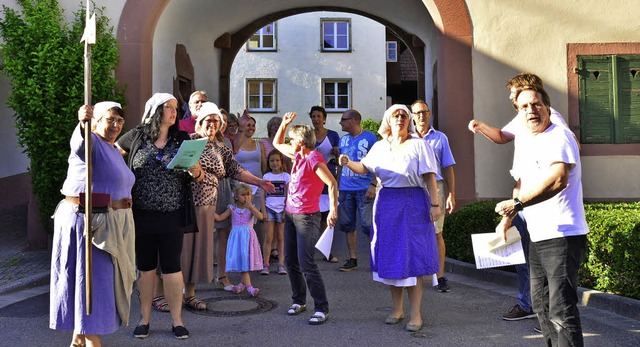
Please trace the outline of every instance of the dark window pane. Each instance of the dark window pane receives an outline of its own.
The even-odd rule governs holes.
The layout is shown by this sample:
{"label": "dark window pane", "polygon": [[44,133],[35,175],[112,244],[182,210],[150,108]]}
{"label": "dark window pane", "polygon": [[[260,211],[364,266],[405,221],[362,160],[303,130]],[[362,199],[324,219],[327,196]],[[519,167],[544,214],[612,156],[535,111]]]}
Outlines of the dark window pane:
{"label": "dark window pane", "polygon": [[338,108],[348,108],[349,106],[349,100],[348,96],[339,96],[338,99]]}
{"label": "dark window pane", "polygon": [[331,109],[335,108],[335,104],[334,100],[332,96],[327,95],[327,96],[324,97],[324,102],[325,108],[330,109]]}
{"label": "dark window pane", "polygon": [[338,94],[344,95],[348,94],[348,83],[338,83]]}
{"label": "dark window pane", "polygon": [[335,84],[333,83],[325,83],[325,95],[333,95],[335,92]]}

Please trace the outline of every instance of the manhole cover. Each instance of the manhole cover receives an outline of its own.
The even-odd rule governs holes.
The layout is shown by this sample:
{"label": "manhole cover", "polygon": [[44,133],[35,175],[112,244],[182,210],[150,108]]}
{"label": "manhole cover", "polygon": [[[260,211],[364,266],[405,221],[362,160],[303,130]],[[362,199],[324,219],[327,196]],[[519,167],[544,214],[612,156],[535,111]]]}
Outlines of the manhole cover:
{"label": "manhole cover", "polygon": [[189,312],[200,315],[223,317],[232,317],[255,314],[267,312],[277,307],[277,303],[273,301],[259,297],[253,297],[246,295],[236,295],[222,296],[210,298],[201,298],[200,300],[207,303],[207,310],[196,310],[189,307],[186,308]]}

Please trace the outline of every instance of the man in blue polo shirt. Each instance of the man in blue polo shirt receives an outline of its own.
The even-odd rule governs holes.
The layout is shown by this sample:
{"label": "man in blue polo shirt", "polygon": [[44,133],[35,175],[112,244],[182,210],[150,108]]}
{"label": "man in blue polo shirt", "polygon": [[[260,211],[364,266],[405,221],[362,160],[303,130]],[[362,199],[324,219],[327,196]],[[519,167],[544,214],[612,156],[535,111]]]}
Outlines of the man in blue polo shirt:
{"label": "man in blue polo shirt", "polygon": [[[345,272],[357,269],[357,244],[356,221],[359,216],[361,229],[364,234],[369,236],[372,222],[372,209],[376,185],[371,173],[364,175],[356,174],[346,167],[342,167],[339,183],[339,191],[338,222],[340,230],[346,233],[346,240],[350,258],[345,263],[339,270]],[[342,128],[347,134],[341,137],[339,144],[340,153],[348,155],[350,160],[358,162],[365,157],[370,149],[377,140],[377,136],[361,128],[361,114],[357,111],[352,109],[345,111],[342,115],[340,122]]]}
{"label": "man in blue polo shirt", "polygon": [[[432,128],[429,123],[431,117],[431,113],[428,106],[424,100],[417,100],[411,105],[412,117],[416,127],[417,136],[424,139],[431,147],[434,151],[438,164],[438,170],[436,178],[438,189],[438,200],[442,210],[450,214],[455,209],[455,179],[453,167],[455,163],[449,144],[448,139],[445,134]],[[439,273],[437,273],[438,283],[437,287],[439,292],[449,292],[450,290],[447,279],[444,275],[444,271],[446,248],[442,234],[444,222],[445,213],[442,213],[437,221],[435,221],[440,265]],[[447,197],[445,202],[445,184],[448,191]]]}

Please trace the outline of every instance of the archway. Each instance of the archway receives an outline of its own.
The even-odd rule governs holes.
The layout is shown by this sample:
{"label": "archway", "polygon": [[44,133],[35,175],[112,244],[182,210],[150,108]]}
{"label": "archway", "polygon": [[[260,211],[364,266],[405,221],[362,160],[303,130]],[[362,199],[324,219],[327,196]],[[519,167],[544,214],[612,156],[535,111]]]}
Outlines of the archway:
{"label": "archway", "polygon": [[[475,200],[475,173],[473,138],[466,130],[466,123],[472,118],[473,108],[472,68],[471,53],[472,34],[470,16],[464,0],[434,0],[426,5],[439,32],[438,39],[438,105],[440,130],[446,132],[451,142],[455,144],[453,150],[457,161],[456,170],[456,192],[458,200],[461,205]],[[126,95],[128,102],[128,113],[141,115],[144,102],[151,94],[153,41],[156,24],[170,0],[128,0],[124,6],[117,30],[117,37],[120,44],[120,52],[121,62],[115,75],[122,85],[127,85]],[[244,31],[252,33],[268,22],[284,16],[294,10],[288,10],[261,17],[262,22],[248,25],[234,34],[246,38],[236,40],[244,43],[248,34]],[[230,71],[233,58],[224,57],[223,61],[228,67],[222,66],[221,71]],[[371,18],[372,16],[363,11],[349,9],[350,12],[357,13]],[[226,74],[227,82],[220,85],[221,91],[228,83],[228,73]],[[393,23],[387,23],[383,20],[378,21],[393,28]],[[127,124],[129,128],[136,122],[134,120]],[[230,40],[229,47],[233,46],[235,40]]]}

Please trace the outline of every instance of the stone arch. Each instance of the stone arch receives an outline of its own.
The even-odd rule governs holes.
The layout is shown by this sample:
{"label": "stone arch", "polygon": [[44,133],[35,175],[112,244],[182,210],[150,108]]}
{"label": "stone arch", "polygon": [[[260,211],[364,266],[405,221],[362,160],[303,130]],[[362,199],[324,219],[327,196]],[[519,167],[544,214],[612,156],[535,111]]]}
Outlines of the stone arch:
{"label": "stone arch", "polygon": [[[456,170],[456,195],[460,205],[470,202],[475,200],[475,172],[473,138],[466,130],[466,124],[472,118],[473,108],[472,65],[471,54],[472,34],[471,19],[464,0],[434,0],[426,5],[439,31],[437,61],[438,101],[439,121],[439,128],[448,134],[457,161]],[[155,28],[162,13],[171,0],[126,0],[117,29],[117,38],[120,44],[120,63],[115,75],[122,85],[127,85],[128,114],[141,114],[144,100],[151,95],[152,77],[152,48]],[[285,11],[263,17],[264,23],[255,23],[255,28],[248,25],[242,30],[256,30],[274,18],[269,16],[282,16]],[[378,21],[392,28],[392,23],[377,19],[367,13],[340,8],[339,11],[360,14]],[[135,125],[137,117],[127,117],[127,129]],[[223,64],[230,64],[233,60],[223,59]],[[221,79],[226,66],[221,66]],[[409,48],[414,45],[407,41]],[[420,68],[425,68],[423,63]]]}

